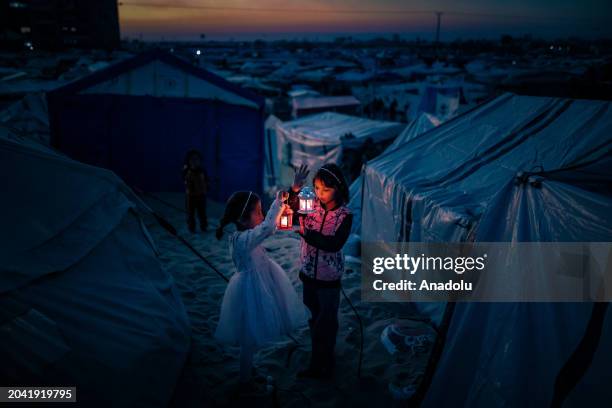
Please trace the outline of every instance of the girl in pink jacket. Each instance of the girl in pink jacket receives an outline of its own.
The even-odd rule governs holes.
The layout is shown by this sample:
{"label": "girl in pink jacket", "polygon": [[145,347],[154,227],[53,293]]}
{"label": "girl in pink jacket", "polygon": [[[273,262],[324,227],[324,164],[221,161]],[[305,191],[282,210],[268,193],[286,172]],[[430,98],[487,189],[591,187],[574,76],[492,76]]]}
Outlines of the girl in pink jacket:
{"label": "girl in pink jacket", "polygon": [[[298,377],[319,378],[326,378],[332,375],[334,363],[334,351],[338,326],[338,311],[340,298],[341,278],[344,271],[344,257],[341,250],[349,236],[352,224],[352,214],[346,206],[349,198],[349,188],[339,167],[334,164],[326,164],[319,169],[312,180],[317,200],[314,205],[314,212],[300,218],[300,228],[299,232],[302,237],[300,262],[301,266],[299,276],[303,284],[303,301],[312,314],[309,322],[312,344],[311,362],[308,368],[298,373]],[[289,192],[289,204],[296,214],[299,207],[298,194],[309,172],[306,166],[301,166],[295,175],[294,182]]]}

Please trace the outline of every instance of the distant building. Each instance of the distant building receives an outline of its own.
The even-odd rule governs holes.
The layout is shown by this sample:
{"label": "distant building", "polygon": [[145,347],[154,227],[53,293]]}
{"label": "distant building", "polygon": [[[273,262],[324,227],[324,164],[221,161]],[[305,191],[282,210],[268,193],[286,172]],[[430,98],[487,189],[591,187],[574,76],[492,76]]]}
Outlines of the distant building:
{"label": "distant building", "polygon": [[72,47],[105,48],[109,49],[119,47],[120,37],[117,4],[116,0],[0,0],[0,47],[16,49],[59,49]]}

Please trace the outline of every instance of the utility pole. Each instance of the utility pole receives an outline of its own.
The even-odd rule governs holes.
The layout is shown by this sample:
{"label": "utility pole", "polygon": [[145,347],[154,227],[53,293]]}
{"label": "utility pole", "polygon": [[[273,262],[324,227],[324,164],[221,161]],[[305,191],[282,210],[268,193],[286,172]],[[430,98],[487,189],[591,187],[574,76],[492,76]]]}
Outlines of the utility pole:
{"label": "utility pole", "polygon": [[442,12],[436,12],[437,20],[436,36],[435,41],[437,43],[439,43],[440,39],[440,34],[441,20]]}
{"label": "utility pole", "polygon": [[436,33],[435,42],[435,56],[436,60],[439,60],[440,56],[440,38],[441,18],[443,13],[441,12],[435,12],[437,19]]}

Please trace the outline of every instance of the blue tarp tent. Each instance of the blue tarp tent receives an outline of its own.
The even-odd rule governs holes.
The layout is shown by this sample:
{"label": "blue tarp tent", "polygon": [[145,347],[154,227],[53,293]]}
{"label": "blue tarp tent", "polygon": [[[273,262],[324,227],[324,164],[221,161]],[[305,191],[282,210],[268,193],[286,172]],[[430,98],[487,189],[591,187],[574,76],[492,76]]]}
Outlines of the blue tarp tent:
{"label": "blue tarp tent", "polygon": [[148,191],[182,191],[181,169],[185,153],[192,148],[202,151],[207,173],[212,181],[210,197],[223,201],[235,190],[261,191],[263,175],[263,141],[264,99],[209,72],[194,66],[170,54],[159,51],[152,51],[124,61],[47,93],[51,132],[51,145],[80,161],[113,170],[130,185]]}
{"label": "blue tarp tent", "polygon": [[[449,323],[447,339],[423,406],[556,406],[553,401],[559,402],[566,395],[564,407],[600,406],[612,400],[610,368],[612,364],[612,312],[606,310],[607,304],[579,303],[460,303],[454,306]],[[566,170],[538,173],[539,184],[509,182],[498,192],[480,221],[475,236],[476,241],[539,242],[547,241],[568,242],[610,242],[612,235],[612,220],[609,216],[612,200],[610,185],[612,181],[612,157],[609,139],[606,146],[585,159],[568,165]],[[587,367],[583,376],[575,372],[578,379],[575,389],[561,382],[563,368],[577,349],[576,360],[582,360]],[[571,376],[574,369],[570,363],[566,368]]]}
{"label": "blue tarp tent", "polygon": [[2,178],[3,191],[0,206],[0,339],[0,377],[3,386],[16,385],[77,386],[77,400],[84,406],[114,406],[137,407],[168,406],[190,347],[190,327],[187,315],[172,278],[160,265],[156,249],[141,218],[148,209],[119,178],[110,171],[79,163],[31,141],[21,139],[0,128],[0,174],[6,175]]}
{"label": "blue tarp tent", "polygon": [[[612,222],[609,216],[612,200],[612,102],[521,96],[505,94],[428,132],[426,137],[417,137],[400,149],[388,153],[369,163],[365,170],[362,236],[370,241],[461,242],[468,241],[491,242],[549,241],[554,242],[611,242]],[[547,406],[565,390],[568,406],[580,406],[584,401],[599,402],[611,400],[610,390],[603,381],[610,379],[608,368],[612,358],[612,318],[593,304],[508,303],[502,304],[466,304],[422,303],[415,307],[447,336],[441,354],[432,360],[433,379],[423,402],[423,406]],[[562,368],[585,340],[592,344],[595,358],[575,388],[554,389]],[[589,328],[597,315],[600,333]]]}

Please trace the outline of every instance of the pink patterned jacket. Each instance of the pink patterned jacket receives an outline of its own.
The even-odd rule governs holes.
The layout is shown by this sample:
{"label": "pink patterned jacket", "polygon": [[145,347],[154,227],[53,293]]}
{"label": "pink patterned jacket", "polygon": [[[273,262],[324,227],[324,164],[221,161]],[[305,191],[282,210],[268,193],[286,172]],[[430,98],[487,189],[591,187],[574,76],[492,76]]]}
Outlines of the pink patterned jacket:
{"label": "pink patterned jacket", "polygon": [[[352,222],[352,213],[346,206],[340,206],[330,210],[326,210],[316,201],[314,206],[315,212],[304,216],[305,232],[302,236],[300,260],[301,264],[300,277],[304,282],[313,280],[326,286],[334,286],[338,285],[344,271],[344,257],[342,251],[342,247],[345,243],[350,233]],[[296,200],[290,195],[289,205],[296,211],[298,207]]]}

